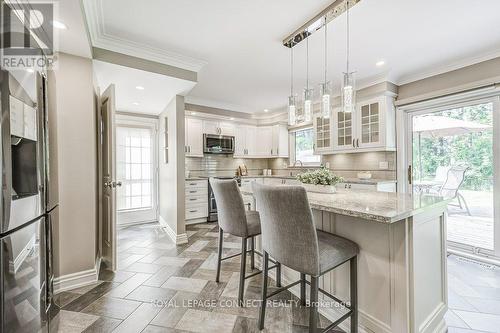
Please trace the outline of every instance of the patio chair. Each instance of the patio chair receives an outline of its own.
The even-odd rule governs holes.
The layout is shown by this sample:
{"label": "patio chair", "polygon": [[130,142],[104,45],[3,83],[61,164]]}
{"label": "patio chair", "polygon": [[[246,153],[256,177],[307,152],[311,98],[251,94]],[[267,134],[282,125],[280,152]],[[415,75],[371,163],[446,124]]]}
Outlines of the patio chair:
{"label": "patio chair", "polygon": [[469,208],[463,196],[459,191],[460,188],[463,183],[465,178],[465,174],[469,167],[462,165],[457,165],[450,167],[447,173],[446,179],[443,184],[439,189],[438,194],[443,197],[455,199],[455,197],[458,201],[458,206],[461,209],[465,209],[468,215],[471,216]]}

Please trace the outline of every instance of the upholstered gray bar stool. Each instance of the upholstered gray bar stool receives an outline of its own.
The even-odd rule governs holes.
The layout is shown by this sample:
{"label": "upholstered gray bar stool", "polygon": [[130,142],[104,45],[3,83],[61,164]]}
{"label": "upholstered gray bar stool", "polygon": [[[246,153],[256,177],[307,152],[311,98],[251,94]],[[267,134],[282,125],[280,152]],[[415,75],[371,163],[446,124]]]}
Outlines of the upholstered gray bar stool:
{"label": "upholstered gray bar stool", "polygon": [[[254,183],[252,184],[257,207],[261,217],[262,233],[262,246],[264,258],[262,293],[262,303],[259,318],[259,328],[264,329],[266,300],[276,294],[300,283],[301,304],[305,305],[305,284],[309,283],[306,279],[306,274],[311,276],[310,287],[310,303],[309,332],[317,333],[318,323],[318,292],[320,291],[328,297],[339,303],[345,303],[332,295],[318,287],[318,281],[320,276],[349,261],[350,265],[350,306],[345,305],[349,311],[322,331],[326,332],[337,326],[347,318],[351,317],[351,332],[358,332],[357,283],[357,255],[359,251],[358,245],[347,239],[331,234],[316,230],[305,189],[300,186],[267,186]],[[269,255],[282,264],[300,273],[300,280],[278,289],[268,295],[267,291],[268,264],[266,260]]]}
{"label": "upholstered gray bar stool", "polygon": [[[255,250],[255,236],[261,235],[261,226],[259,213],[255,211],[246,211],[242,197],[236,180],[209,178],[210,185],[214,193],[217,207],[219,231],[218,253],[216,282],[219,282],[221,266],[222,261],[241,255],[241,262],[239,286],[238,299],[238,303],[241,305],[243,301],[244,287],[245,280],[261,273],[260,270],[246,276],[246,258],[248,252],[250,252],[251,269],[255,270],[255,254],[263,255]],[[242,238],[241,253],[235,254],[222,258],[223,238],[223,232]],[[267,258],[265,267],[268,267],[268,260],[275,264],[267,269],[276,268],[276,283],[277,287],[281,287],[281,264],[271,259]],[[247,251],[247,240],[250,239],[251,248]]]}

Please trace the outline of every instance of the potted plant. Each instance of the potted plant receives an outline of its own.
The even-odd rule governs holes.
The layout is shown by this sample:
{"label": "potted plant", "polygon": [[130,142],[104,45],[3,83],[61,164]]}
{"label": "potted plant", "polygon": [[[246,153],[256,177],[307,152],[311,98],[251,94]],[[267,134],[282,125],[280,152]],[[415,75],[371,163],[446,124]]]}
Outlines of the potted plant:
{"label": "potted plant", "polygon": [[306,191],[324,193],[335,193],[336,189],[335,185],[344,181],[342,177],[336,175],[331,171],[322,165],[320,168],[312,171],[308,171],[300,174],[296,176],[296,179],[300,181],[303,185],[305,187]]}

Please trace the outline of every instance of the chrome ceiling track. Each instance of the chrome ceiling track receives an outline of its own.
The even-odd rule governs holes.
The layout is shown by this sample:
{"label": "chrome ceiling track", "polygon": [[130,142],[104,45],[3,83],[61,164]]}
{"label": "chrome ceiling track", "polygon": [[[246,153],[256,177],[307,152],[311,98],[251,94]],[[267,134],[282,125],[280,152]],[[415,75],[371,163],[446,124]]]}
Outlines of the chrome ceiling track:
{"label": "chrome ceiling track", "polygon": [[339,16],[347,10],[347,5],[350,8],[362,0],[336,0],[331,4],[311,19],[290,35],[286,37],[283,41],[283,45],[289,48],[291,48],[298,44],[312,34]]}

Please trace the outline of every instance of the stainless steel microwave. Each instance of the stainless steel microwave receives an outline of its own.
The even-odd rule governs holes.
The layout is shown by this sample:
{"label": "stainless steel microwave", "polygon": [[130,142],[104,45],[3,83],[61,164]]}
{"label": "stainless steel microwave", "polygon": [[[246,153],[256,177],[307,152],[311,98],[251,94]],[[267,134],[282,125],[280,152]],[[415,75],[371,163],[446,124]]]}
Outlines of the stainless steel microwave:
{"label": "stainless steel microwave", "polygon": [[228,136],[208,134],[203,134],[204,148],[204,153],[217,154],[233,154],[235,147],[235,140],[234,136]]}

